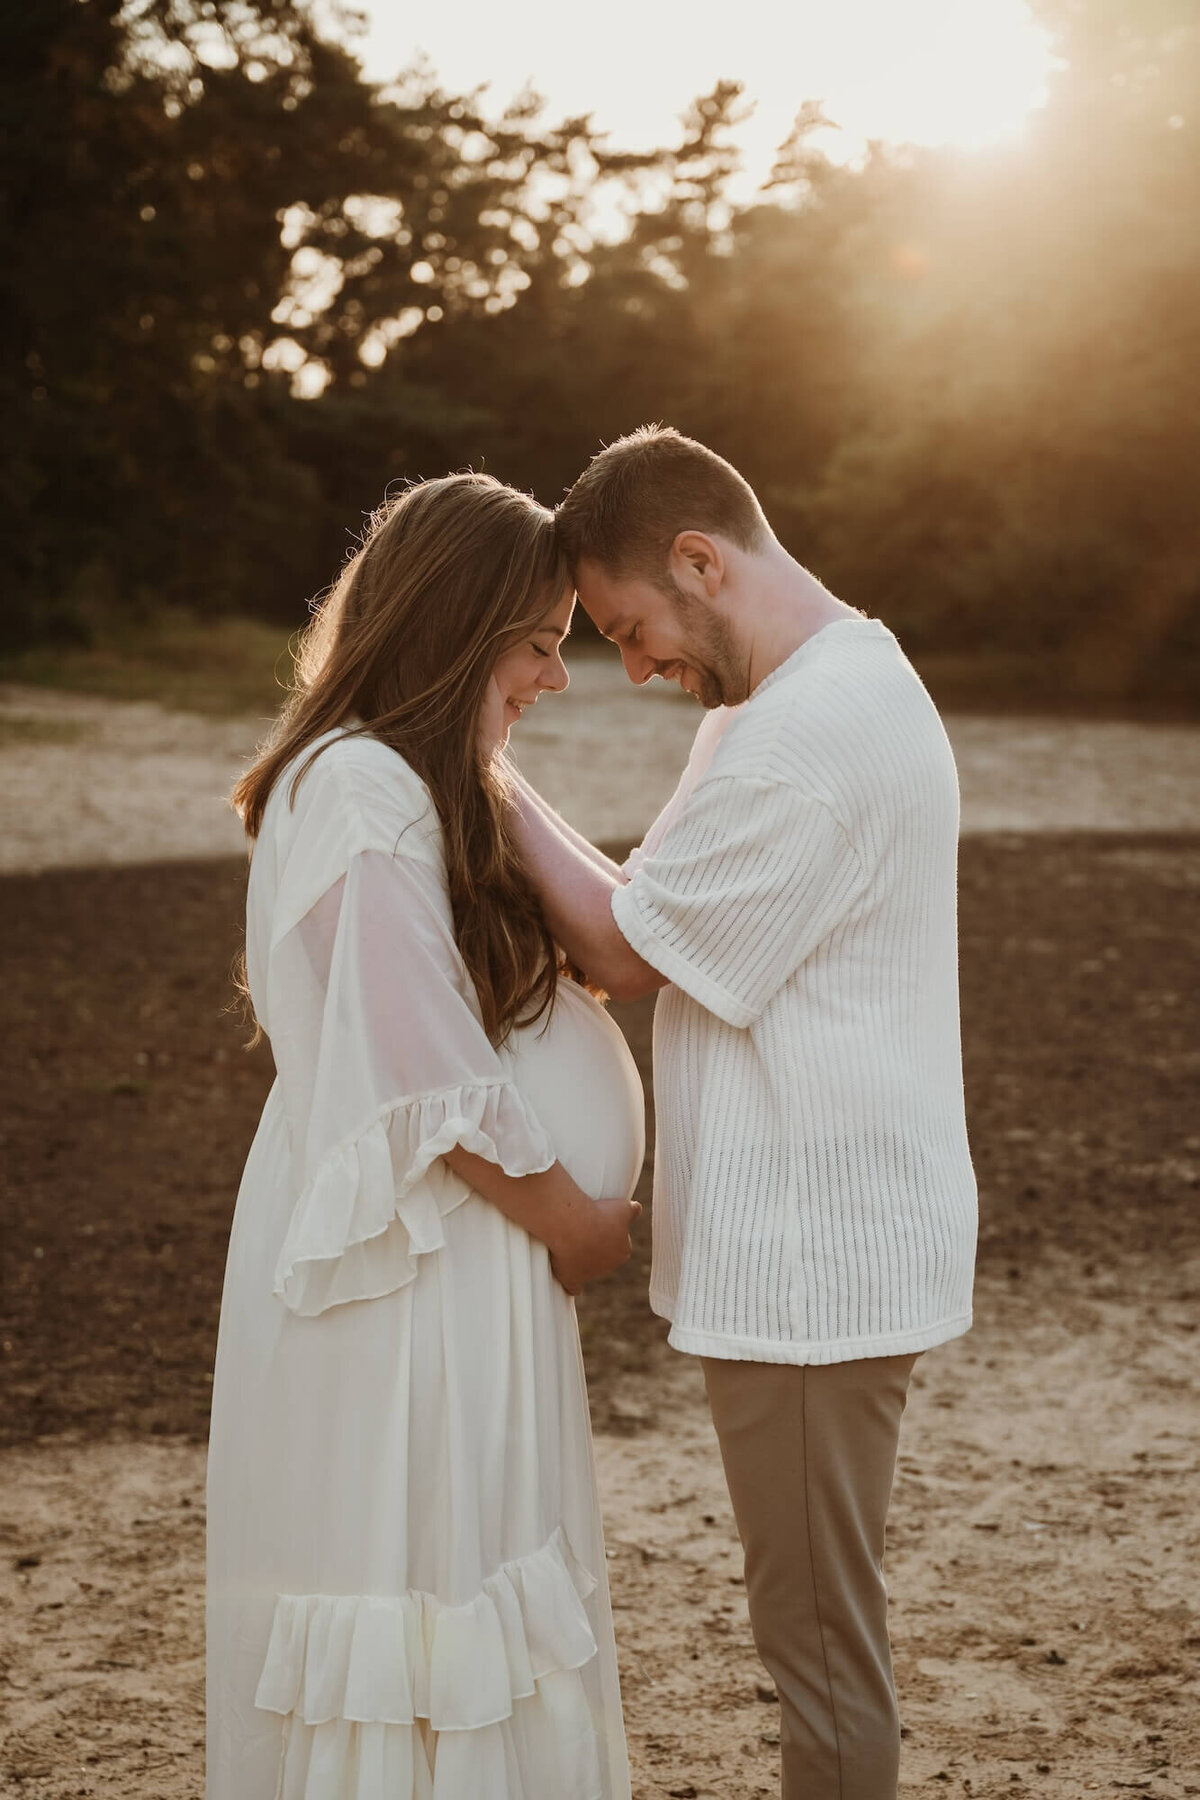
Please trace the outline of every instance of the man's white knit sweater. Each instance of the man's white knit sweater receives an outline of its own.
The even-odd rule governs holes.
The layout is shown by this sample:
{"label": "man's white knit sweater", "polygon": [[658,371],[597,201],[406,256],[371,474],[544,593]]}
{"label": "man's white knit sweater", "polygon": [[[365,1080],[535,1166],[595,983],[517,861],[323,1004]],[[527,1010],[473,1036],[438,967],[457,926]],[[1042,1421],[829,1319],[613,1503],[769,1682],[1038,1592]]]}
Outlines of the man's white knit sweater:
{"label": "man's white knit sweater", "polygon": [[669,979],[655,1016],[656,1148],[651,1305],[672,1322],[671,1344],[710,1357],[816,1364],[923,1350],[970,1326],[977,1197],[965,1131],[958,1008],[956,923],[957,781],[951,750],[932,701],[892,635],[880,622],[858,617],[826,625],[762,682],[743,706],[707,716],[679,789],[628,866],[632,879],[613,896],[614,918],[633,949]]}

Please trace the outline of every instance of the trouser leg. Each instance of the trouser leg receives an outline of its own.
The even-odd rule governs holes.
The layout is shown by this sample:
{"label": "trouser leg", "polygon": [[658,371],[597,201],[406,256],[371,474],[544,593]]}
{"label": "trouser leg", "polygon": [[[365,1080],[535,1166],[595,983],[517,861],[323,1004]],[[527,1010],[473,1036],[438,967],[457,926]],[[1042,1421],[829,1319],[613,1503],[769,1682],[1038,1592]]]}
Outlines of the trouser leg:
{"label": "trouser leg", "polygon": [[900,1424],[915,1356],[864,1359],[820,1367],[703,1359],[707,1390],[745,1559],[748,1606],[757,1649],[777,1686],[781,1706],[782,1800],[895,1800],[898,1773],[899,1729],[887,1628],[887,1602],[882,1567],[886,1518],[893,1480]]}

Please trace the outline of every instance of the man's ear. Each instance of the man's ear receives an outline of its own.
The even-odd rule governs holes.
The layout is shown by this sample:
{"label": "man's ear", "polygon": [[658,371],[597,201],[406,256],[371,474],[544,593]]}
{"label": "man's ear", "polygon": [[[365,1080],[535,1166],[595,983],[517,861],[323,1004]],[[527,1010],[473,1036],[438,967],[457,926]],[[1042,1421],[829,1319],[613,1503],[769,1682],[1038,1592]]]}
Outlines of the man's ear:
{"label": "man's ear", "polygon": [[705,596],[710,601],[715,598],[725,574],[725,560],[719,544],[706,534],[695,530],[687,530],[678,534],[672,544],[669,561],[671,573],[681,586],[692,592],[702,589]]}

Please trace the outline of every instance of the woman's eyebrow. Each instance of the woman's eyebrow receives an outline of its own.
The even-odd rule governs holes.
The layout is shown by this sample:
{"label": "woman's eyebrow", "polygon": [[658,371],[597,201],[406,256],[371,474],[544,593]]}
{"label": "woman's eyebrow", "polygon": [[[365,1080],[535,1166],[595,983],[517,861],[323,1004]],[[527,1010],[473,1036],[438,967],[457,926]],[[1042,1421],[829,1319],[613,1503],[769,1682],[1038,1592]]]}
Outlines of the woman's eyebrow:
{"label": "woman's eyebrow", "polygon": [[561,630],[554,624],[541,624],[535,628],[535,635],[542,633],[552,633],[561,643],[571,634],[569,625],[565,630]]}

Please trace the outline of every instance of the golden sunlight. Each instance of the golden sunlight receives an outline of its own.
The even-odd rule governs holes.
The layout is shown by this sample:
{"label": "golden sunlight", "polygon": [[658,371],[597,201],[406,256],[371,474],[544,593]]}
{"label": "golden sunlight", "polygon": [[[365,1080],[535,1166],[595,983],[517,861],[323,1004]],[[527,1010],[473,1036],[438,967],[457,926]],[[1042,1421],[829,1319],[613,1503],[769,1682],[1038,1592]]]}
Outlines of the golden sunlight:
{"label": "golden sunlight", "polygon": [[371,78],[385,79],[423,54],[446,86],[465,90],[485,83],[497,109],[528,83],[542,95],[552,116],[588,112],[621,146],[651,147],[672,139],[681,110],[722,77],[742,81],[753,113],[740,130],[750,187],[763,179],[802,102],[818,98],[843,131],[845,153],[852,155],[868,140],[977,146],[1014,134],[1044,98],[1053,63],[1046,34],[1034,23],[1026,0],[798,0],[782,11],[775,0],[697,0],[682,23],[679,8],[650,0],[610,0],[602,17],[549,0],[529,0],[501,9],[484,0],[462,0],[454,8],[415,13],[384,0],[366,4],[367,33],[357,46]]}
{"label": "golden sunlight", "polygon": [[893,5],[877,0],[870,6],[873,41],[841,99],[831,93],[829,110],[851,134],[894,141],[976,147],[1019,132],[1031,111],[1045,101],[1051,62],[1046,36],[1034,26],[1025,7],[1006,0],[922,0],[922,4]]}

